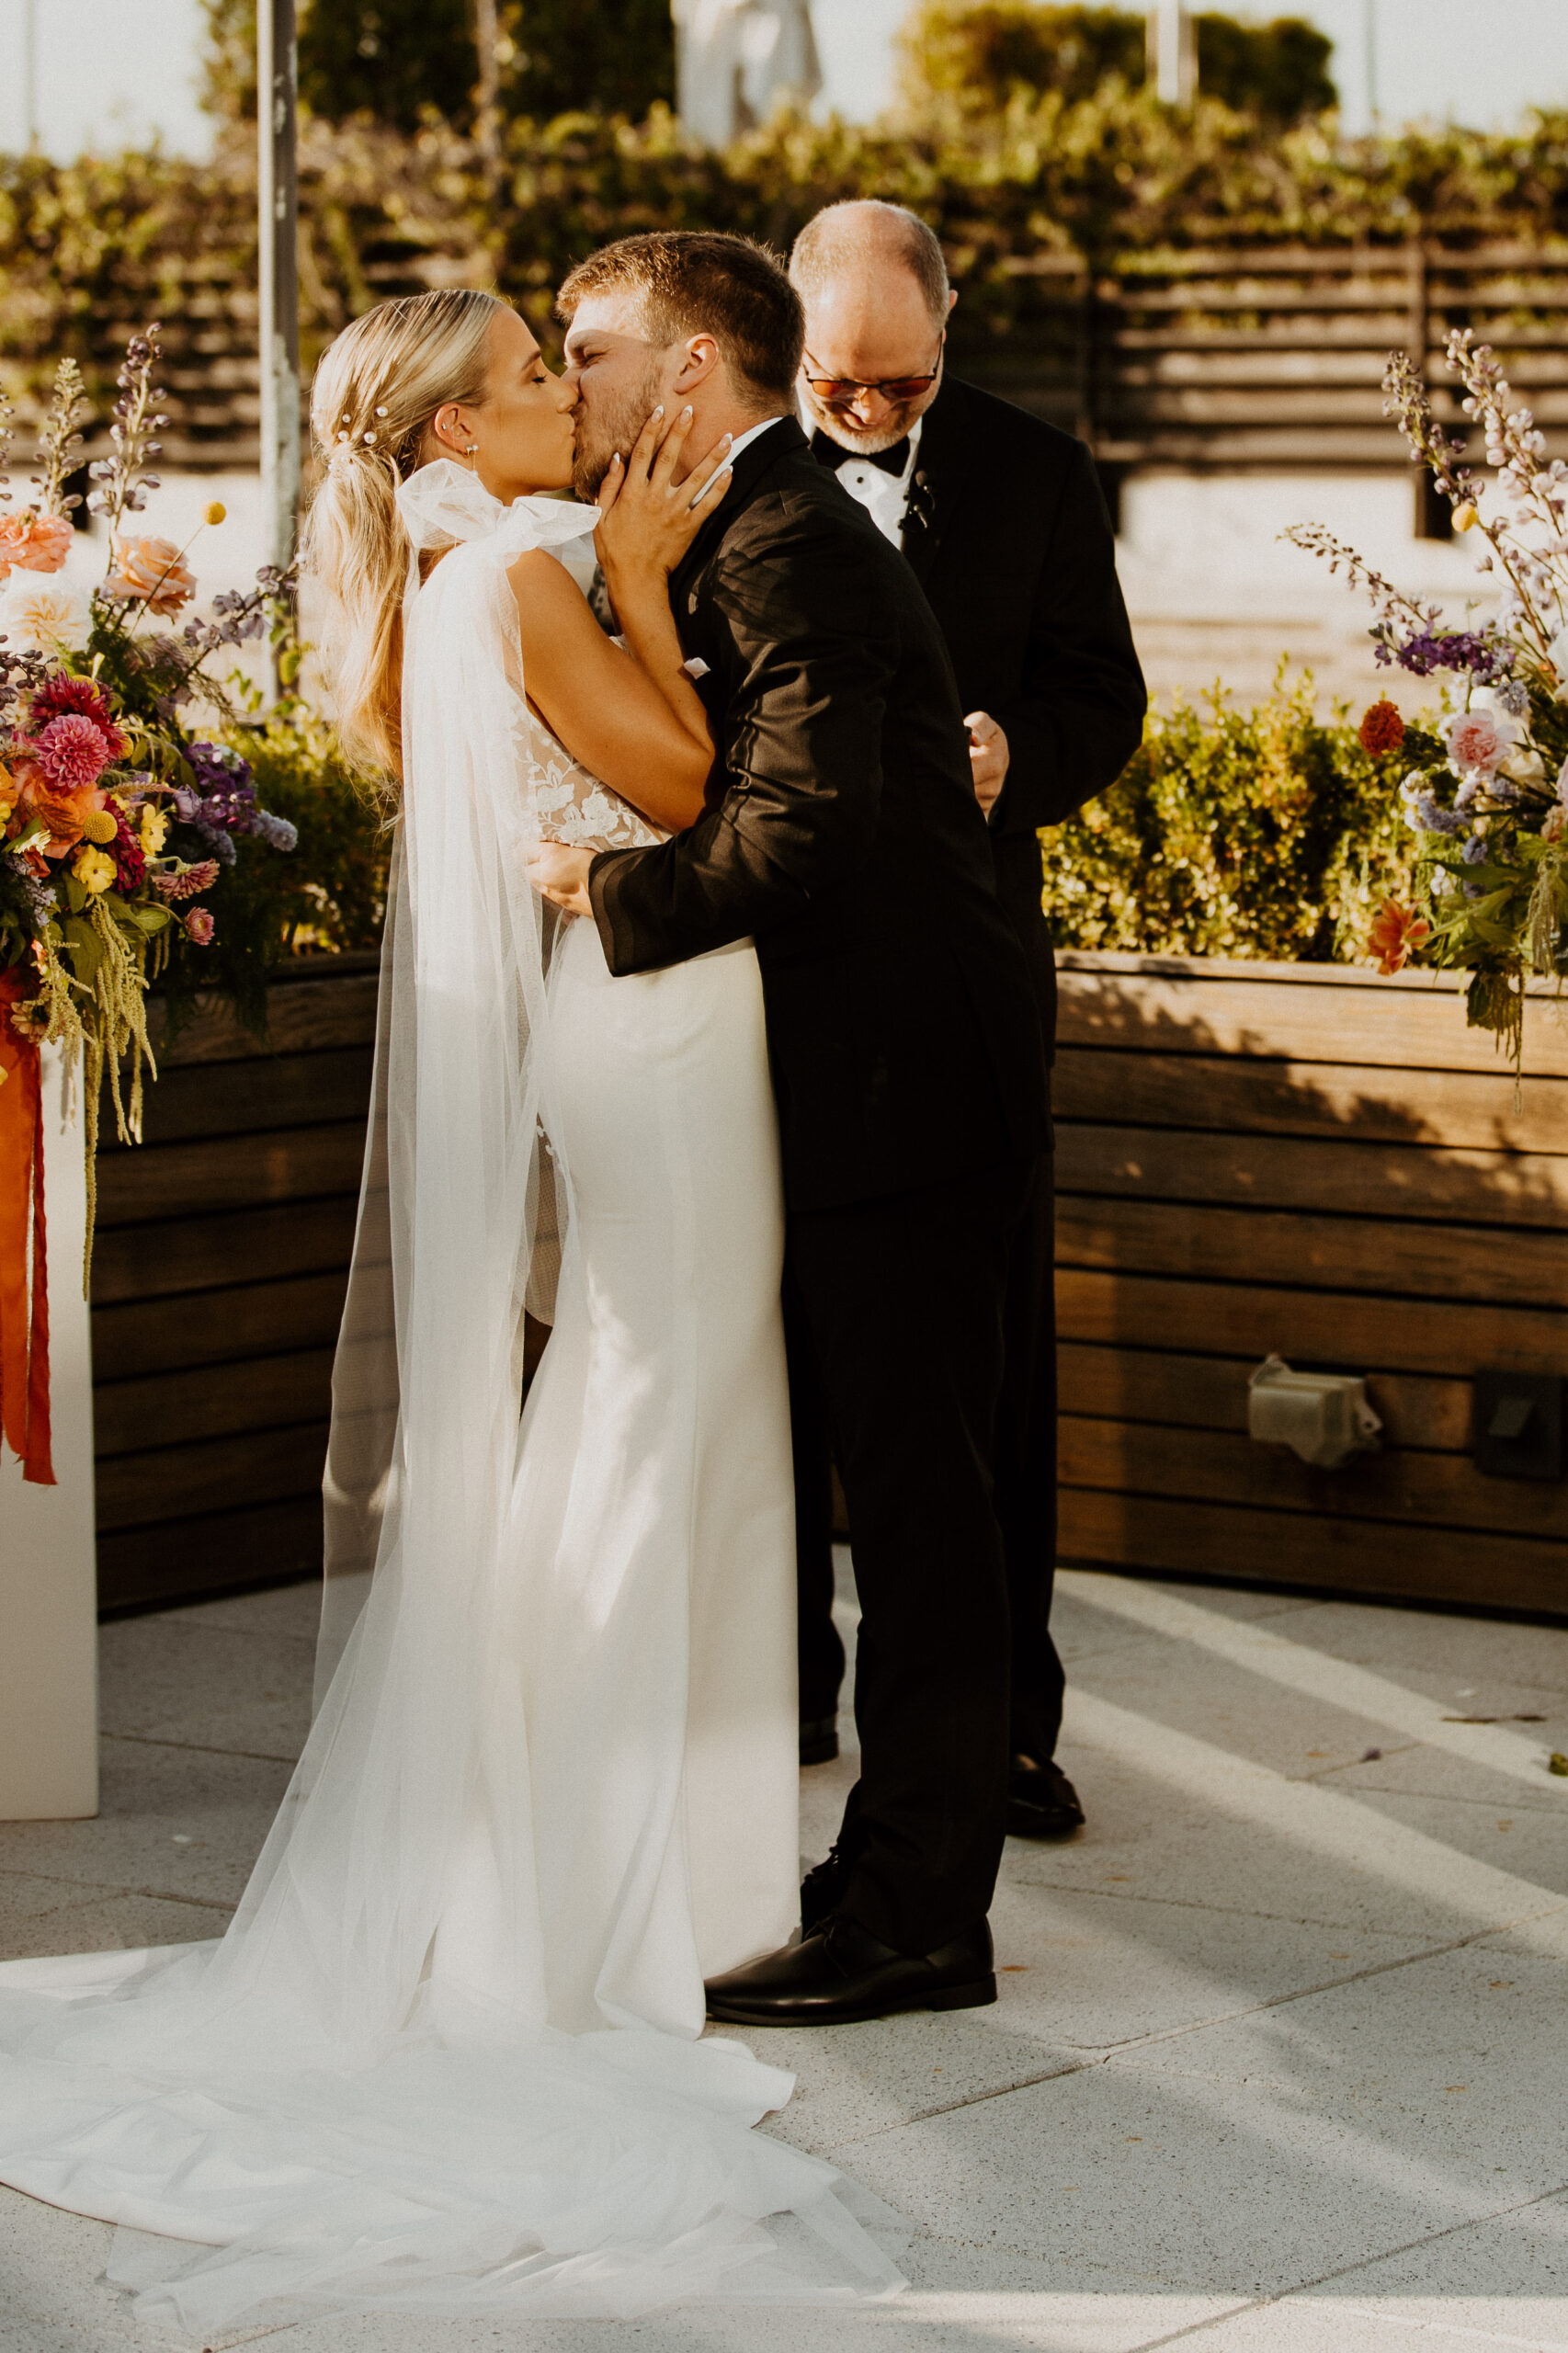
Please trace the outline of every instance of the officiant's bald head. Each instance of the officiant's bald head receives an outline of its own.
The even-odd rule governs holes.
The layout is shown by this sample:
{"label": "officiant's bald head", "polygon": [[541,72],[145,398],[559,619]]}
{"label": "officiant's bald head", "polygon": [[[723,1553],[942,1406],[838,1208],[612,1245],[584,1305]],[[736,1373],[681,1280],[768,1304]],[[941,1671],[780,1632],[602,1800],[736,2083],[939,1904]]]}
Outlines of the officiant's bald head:
{"label": "officiant's bald head", "polygon": [[927,223],[904,208],[877,199],[854,199],[825,208],[802,228],[790,255],[790,274],[806,312],[806,350],[799,391],[808,420],[843,448],[870,452],[893,446],[931,404],[939,389],[946,321],[954,300],[940,244]]}

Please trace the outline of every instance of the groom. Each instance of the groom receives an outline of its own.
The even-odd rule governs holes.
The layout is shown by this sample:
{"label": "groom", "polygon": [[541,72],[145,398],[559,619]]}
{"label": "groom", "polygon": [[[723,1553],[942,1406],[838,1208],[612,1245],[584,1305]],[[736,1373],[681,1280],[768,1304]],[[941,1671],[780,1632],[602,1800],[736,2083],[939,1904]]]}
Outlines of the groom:
{"label": "groom", "polygon": [[717,233],[664,233],[622,239],[573,271],[561,292],[569,368],[579,392],[578,487],[590,496],[655,405],[693,410],[692,449],[733,433],[733,486],[671,578],[672,606],[719,747],[703,817],[656,848],[598,854],[541,845],[530,869],[546,895],[596,920],[612,973],[653,971],[753,935],[763,979],[787,1203],[787,1281],[811,1337],[852,1520],[861,1617],[856,1699],[863,1766],[831,1864],[814,1875],[803,1940],[710,1984],[710,2016],[752,2025],[840,2022],[918,2007],[967,2007],[995,1998],[988,1912],[1001,1852],[1008,1787],[1009,1629],[1004,1550],[992,1495],[1007,1260],[1049,1137],[1044,1055],[1026,960],[999,906],[951,665],[910,567],[812,456],[792,410],[803,332],[800,301],[774,257],[744,240]]}

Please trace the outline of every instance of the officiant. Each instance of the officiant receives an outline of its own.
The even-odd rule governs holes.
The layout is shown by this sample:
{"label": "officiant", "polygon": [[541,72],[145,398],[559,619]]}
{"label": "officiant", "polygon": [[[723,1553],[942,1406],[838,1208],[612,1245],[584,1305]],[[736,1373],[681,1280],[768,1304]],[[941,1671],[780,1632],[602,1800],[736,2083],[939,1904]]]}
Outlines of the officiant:
{"label": "officiant", "polygon": [[[947,327],[955,295],[937,235],[912,212],[879,200],[849,200],[819,211],[794,244],[790,270],[807,313],[799,405],[816,455],[910,561],[947,639],[969,731],[973,789],[990,826],[998,895],[1028,956],[1049,1059],[1055,1033],[1055,960],[1042,909],[1040,828],[1061,824],[1114,781],[1140,742],[1147,698],[1116,572],[1114,537],[1089,450],[1080,440],[948,372]],[[1056,1540],[1056,1404],[1052,1188],[1048,1157],[1009,1273],[996,1504],[1006,1543],[1013,1623],[1011,1835],[1067,1836],[1085,1821],[1075,1789],[1055,1761],[1065,1677],[1049,1627]],[[835,1720],[846,1654],[833,1621],[832,1512],[828,1439],[806,1348],[793,1344],[791,1302],[786,1295],[796,1461],[802,1763],[836,1756]]]}

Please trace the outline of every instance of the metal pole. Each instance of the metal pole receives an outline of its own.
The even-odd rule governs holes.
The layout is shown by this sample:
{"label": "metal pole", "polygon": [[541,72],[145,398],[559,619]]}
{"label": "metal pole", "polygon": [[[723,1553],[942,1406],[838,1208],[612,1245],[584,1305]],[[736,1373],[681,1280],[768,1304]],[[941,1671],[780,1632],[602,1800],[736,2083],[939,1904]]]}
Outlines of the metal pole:
{"label": "metal pole", "polygon": [[37,0],[23,0],[22,43],[22,73],[25,149],[30,153],[39,144],[37,71]]}
{"label": "metal pole", "polygon": [[297,69],[295,0],[261,0],[257,11],[259,315],[262,517],[267,562],[284,569],[295,552],[301,472],[301,419],[297,249]]}

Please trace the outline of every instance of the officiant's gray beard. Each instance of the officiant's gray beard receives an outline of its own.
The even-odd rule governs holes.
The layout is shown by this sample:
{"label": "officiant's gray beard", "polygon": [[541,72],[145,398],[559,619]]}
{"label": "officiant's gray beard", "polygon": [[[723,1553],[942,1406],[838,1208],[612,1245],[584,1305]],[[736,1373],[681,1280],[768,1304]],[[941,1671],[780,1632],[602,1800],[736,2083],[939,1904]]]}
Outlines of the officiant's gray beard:
{"label": "officiant's gray beard", "polygon": [[892,448],[905,437],[931,402],[927,400],[902,404],[886,424],[871,433],[846,426],[842,414],[817,401],[803,384],[800,387],[801,410],[807,430],[817,429],[847,452],[871,456]]}
{"label": "officiant's gray beard", "polygon": [[579,497],[589,503],[595,502],[611,460],[618,452],[626,460],[660,397],[665,352],[653,351],[638,379],[606,397],[602,393],[591,401],[579,393],[576,436],[572,485]]}

